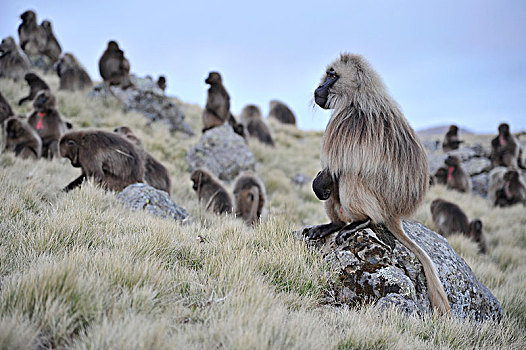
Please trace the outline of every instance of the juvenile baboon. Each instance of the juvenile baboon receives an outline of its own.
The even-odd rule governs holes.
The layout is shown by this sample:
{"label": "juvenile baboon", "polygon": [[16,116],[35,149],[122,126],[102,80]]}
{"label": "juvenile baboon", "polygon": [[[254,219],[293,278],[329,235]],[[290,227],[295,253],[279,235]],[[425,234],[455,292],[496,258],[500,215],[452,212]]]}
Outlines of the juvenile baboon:
{"label": "juvenile baboon", "polygon": [[49,57],[52,63],[57,62],[59,58],[62,51],[61,47],[53,32],[52,26],[50,20],[44,20],[41,24],[46,38],[45,45],[42,50],[41,53]]}
{"label": "juvenile baboon", "polygon": [[270,101],[270,105],[269,118],[274,118],[282,123],[296,125],[296,119],[293,113],[286,104],[277,100]]}
{"label": "juvenile baboon", "polygon": [[71,126],[71,125],[64,121],[56,108],[56,100],[54,95],[48,90],[41,90],[37,95],[33,104],[34,110],[28,120],[29,125],[35,129],[42,141],[42,156],[51,159],[54,157],[59,157],[59,153],[58,142],[60,138]]}
{"label": "juvenile baboon", "polygon": [[508,170],[503,176],[504,185],[500,188],[495,191],[494,205],[501,207],[511,206],[515,204],[521,203],[526,206],[526,186],[520,177],[518,171],[514,170]]}
{"label": "juvenile baboon", "polygon": [[0,77],[13,79],[17,81],[24,78],[25,74],[30,70],[30,63],[27,57],[19,48],[12,37],[10,36],[3,39],[0,45]]}
{"label": "juvenile baboon", "polygon": [[318,199],[323,200],[327,200],[333,195],[338,195],[338,185],[335,180],[331,175],[327,167],[326,169],[322,170],[318,173],[316,177],[313,181],[312,186],[314,192]]}
{"label": "juvenile baboon", "polygon": [[29,95],[19,100],[18,105],[21,106],[24,102],[29,101],[31,101],[36,97],[37,93],[43,90],[50,90],[50,89],[46,82],[39,77],[39,76],[34,73],[30,72],[25,75],[25,77],[24,77],[30,88]]}
{"label": "juvenile baboon", "polygon": [[397,239],[415,254],[423,266],[429,289],[431,304],[441,312],[446,313],[450,311],[448,300],[435,267],[428,254],[413,241],[404,231],[401,224],[401,217],[410,217],[422,201],[427,191],[429,173],[425,150],[418,137],[404,117],[397,104],[388,93],[380,77],[362,56],[343,53],[335,62],[328,66],[320,85],[314,93],[315,102],[322,108],[334,110],[323,137],[322,154],[322,169],[327,169],[337,184],[338,195],[334,194],[324,203],[327,214],[331,220],[330,224],[320,226],[310,231],[310,238],[317,238],[339,230],[350,222],[352,228],[365,222],[384,223]]}
{"label": "juvenile baboon", "polygon": [[206,209],[218,214],[227,213],[231,213],[233,210],[232,199],[230,195],[215,176],[208,171],[202,168],[200,168],[193,171],[191,175],[191,179],[193,182],[193,189],[196,191],[199,201],[205,204]]}
{"label": "juvenile baboon", "polygon": [[497,167],[492,169],[489,173],[488,194],[488,198],[493,205],[495,205],[497,192],[503,188],[505,184],[504,175],[508,170],[506,167]]}
{"label": "juvenile baboon", "polygon": [[43,52],[47,41],[45,29],[41,26],[38,25],[36,15],[34,11],[28,10],[21,14],[22,23],[19,25],[18,30],[20,46],[25,53],[30,56],[37,55]]}
{"label": "juvenile baboon", "polygon": [[439,167],[433,176],[434,179],[433,184],[447,185],[448,172],[448,168],[444,167]]}
{"label": "juvenile baboon", "polygon": [[9,104],[0,91],[0,128],[1,130],[5,120],[14,115],[14,114]]}
{"label": "juvenile baboon", "polygon": [[90,177],[105,190],[110,190],[119,191],[131,184],[143,181],[144,174],[144,170],[141,158],[137,152],[135,146],[123,137],[117,134],[100,130],[85,130],[81,131],[74,131],[64,134],[60,140],[60,154],[71,161],[71,166],[82,168],[82,174],[65,187],[64,191],[69,191],[81,185],[85,178]]}
{"label": "juvenile baboon", "polygon": [[492,149],[490,157],[493,167],[501,166],[517,168],[519,166],[523,169],[522,158],[522,147],[517,138],[510,133],[510,129],[509,124],[503,123],[499,125],[498,130],[499,134],[491,142]]}
{"label": "juvenile baboon", "polygon": [[109,41],[107,47],[99,61],[99,72],[104,81],[110,85],[120,85],[124,90],[132,85],[129,77],[130,67],[130,63],[125,57],[123,52],[115,41]]}
{"label": "juvenile baboon", "polygon": [[11,117],[6,120],[5,125],[5,139],[4,150],[15,152],[15,155],[25,159],[29,158],[36,159],[40,158],[42,150],[42,143],[40,137],[32,127],[26,122],[16,117]]}
{"label": "juvenile baboon", "polygon": [[455,204],[442,199],[436,199],[431,202],[430,209],[432,215],[432,219],[440,234],[447,237],[454,233],[459,233],[469,236],[469,223],[468,218],[462,210]]}
{"label": "juvenile baboon", "polygon": [[235,202],[236,215],[240,217],[249,225],[255,225],[260,219],[266,198],[265,188],[263,183],[257,175],[250,171],[245,171],[238,176],[234,182],[233,191]]}
{"label": "juvenile baboon", "polygon": [[165,91],[167,84],[166,77],[161,75],[158,79],[157,81],[157,85],[161,90]]}
{"label": "juvenile baboon", "polygon": [[143,148],[142,142],[133,132],[128,126],[121,126],[114,129],[114,132],[122,135],[135,145],[138,153],[141,157],[144,165],[144,180],[151,186],[160,190],[162,190],[170,194],[171,186],[171,181],[167,169],[149,153]]}
{"label": "juvenile baboon", "polygon": [[452,150],[455,150],[459,148],[459,144],[464,142],[465,141],[460,141],[458,137],[458,127],[455,125],[451,125],[445,136],[444,140],[442,144],[442,148],[444,152],[448,152]]}
{"label": "juvenile baboon", "polygon": [[58,61],[55,67],[57,74],[60,78],[59,90],[67,90],[71,91],[82,90],[92,86],[92,81],[90,77],[82,65],[78,61],[73,54],[69,53],[65,53]]}
{"label": "juvenile baboon", "polygon": [[472,185],[470,176],[466,172],[461,165],[460,159],[456,156],[450,155],[445,161],[446,166],[448,167],[447,178],[446,182],[447,188],[467,193],[471,192]]}
{"label": "juvenile baboon", "polygon": [[248,105],[243,108],[241,113],[240,120],[243,125],[250,136],[257,138],[261,142],[269,145],[274,146],[274,143],[270,133],[270,131],[266,124],[263,121],[261,111],[258,106],[254,105]]}
{"label": "juvenile baboon", "polygon": [[469,234],[470,238],[478,244],[479,249],[479,253],[484,254],[488,253],[488,247],[486,238],[484,233],[482,230],[483,226],[481,221],[477,219],[470,222],[469,227]]}
{"label": "juvenile baboon", "polygon": [[204,81],[211,86],[208,90],[206,105],[202,115],[203,125],[203,133],[211,128],[222,125],[230,116],[230,98],[228,93],[222,83],[222,78],[219,72],[210,72],[208,77]]}

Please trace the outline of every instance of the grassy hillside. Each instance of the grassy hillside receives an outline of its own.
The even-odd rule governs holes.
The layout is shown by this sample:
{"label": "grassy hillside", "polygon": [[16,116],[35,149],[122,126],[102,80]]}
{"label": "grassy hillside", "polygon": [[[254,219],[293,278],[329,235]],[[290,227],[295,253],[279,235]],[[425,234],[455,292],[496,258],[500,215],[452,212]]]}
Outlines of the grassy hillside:
{"label": "grassy hillside", "polygon": [[[266,185],[268,199],[262,222],[253,229],[231,216],[218,216],[204,211],[197,201],[184,157],[187,150],[198,141],[199,136],[170,135],[163,126],[146,127],[144,117],[134,113],[123,114],[115,101],[89,100],[81,93],[58,92],[59,111],[77,127],[95,127],[110,130],[123,123],[133,128],[148,150],[168,168],[172,181],[172,199],[187,209],[192,217],[192,224],[182,225],[123,208],[111,192],[107,193],[89,184],[67,194],[59,190],[79,174],[66,160],[23,161],[8,153],[0,155],[0,300],[0,349],[49,347],[81,349],[215,349],[405,349],[412,348],[445,349],[492,348],[523,349],[526,339],[526,219],[524,207],[494,209],[483,199],[434,187],[414,217],[432,228],[428,203],[439,196],[460,204],[469,216],[480,218],[484,223],[490,249],[488,256],[478,256],[475,244],[462,237],[453,237],[450,242],[469,264],[478,278],[487,285],[503,305],[505,316],[501,324],[472,322],[432,316],[423,319],[399,315],[394,311],[379,313],[367,305],[360,309],[335,308],[322,304],[327,279],[333,274],[318,255],[292,236],[291,232],[305,225],[327,222],[321,203],[314,197],[309,183],[301,188],[290,181],[298,172],[312,179],[319,169],[320,132],[305,132],[270,122],[277,148],[270,148],[251,140],[250,145],[258,161],[257,170]],[[27,92],[26,86],[0,79],[0,90],[12,105]],[[184,105],[188,121],[196,130],[200,130],[200,106]],[[54,76],[44,76],[55,92],[59,83]],[[32,108],[27,104],[15,112],[27,114]]]}

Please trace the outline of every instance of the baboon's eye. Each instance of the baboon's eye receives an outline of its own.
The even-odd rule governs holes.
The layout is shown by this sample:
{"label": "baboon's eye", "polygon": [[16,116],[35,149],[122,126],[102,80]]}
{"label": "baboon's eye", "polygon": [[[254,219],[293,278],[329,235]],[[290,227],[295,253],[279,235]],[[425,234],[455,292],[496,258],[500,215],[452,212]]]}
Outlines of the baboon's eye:
{"label": "baboon's eye", "polygon": [[248,194],[248,197],[251,202],[252,200],[253,202],[254,198],[253,194]]}
{"label": "baboon's eye", "polygon": [[338,77],[338,76],[334,70],[334,69],[331,68],[331,69],[326,72],[327,76],[332,77]]}

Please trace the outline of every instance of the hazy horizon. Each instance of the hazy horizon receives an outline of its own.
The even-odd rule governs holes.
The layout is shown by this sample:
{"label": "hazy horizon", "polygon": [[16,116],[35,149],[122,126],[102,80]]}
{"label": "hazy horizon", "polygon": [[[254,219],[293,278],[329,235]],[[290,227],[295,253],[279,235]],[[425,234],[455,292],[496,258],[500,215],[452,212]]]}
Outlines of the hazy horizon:
{"label": "hazy horizon", "polygon": [[314,1],[250,3],[238,1],[217,2],[167,3],[153,0],[147,3],[134,1],[101,3],[91,2],[22,1],[1,3],[0,35],[18,37],[19,15],[27,9],[36,10],[38,22],[49,18],[64,52],[72,52],[87,69],[93,80],[100,80],[98,61],[109,40],[116,40],[130,61],[132,73],[141,76],[166,75],[168,83],[167,93],[189,103],[205,105],[207,86],[204,81],[209,71],[216,70],[222,73],[225,85],[231,97],[231,110],[237,116],[245,104],[257,104],[266,116],[270,99],[279,99],[288,104],[298,117],[298,127],[303,129],[324,130],[330,113],[313,106],[312,94],[327,65],[343,51],[363,54],[381,76],[413,127],[418,130],[453,123],[474,132],[495,133],[499,122],[509,122],[513,131],[526,130],[526,37],[526,3],[520,1],[498,2],[488,1],[442,2],[438,4],[404,1],[382,5],[350,1],[330,1],[323,4]]}

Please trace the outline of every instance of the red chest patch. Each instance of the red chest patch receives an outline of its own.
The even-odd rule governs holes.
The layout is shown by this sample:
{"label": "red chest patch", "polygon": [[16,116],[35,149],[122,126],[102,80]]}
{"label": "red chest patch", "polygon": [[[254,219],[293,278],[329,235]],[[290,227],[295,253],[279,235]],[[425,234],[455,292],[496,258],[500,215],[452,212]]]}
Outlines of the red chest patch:
{"label": "red chest patch", "polygon": [[451,180],[452,178],[452,174],[454,170],[454,167],[450,166],[448,169],[448,171],[447,180]]}
{"label": "red chest patch", "polygon": [[506,142],[505,141],[503,136],[499,136],[499,142],[501,146],[505,145]]}
{"label": "red chest patch", "polygon": [[36,127],[37,130],[43,129],[43,125],[42,120],[46,114],[42,112],[38,112],[38,117],[39,117]]}

